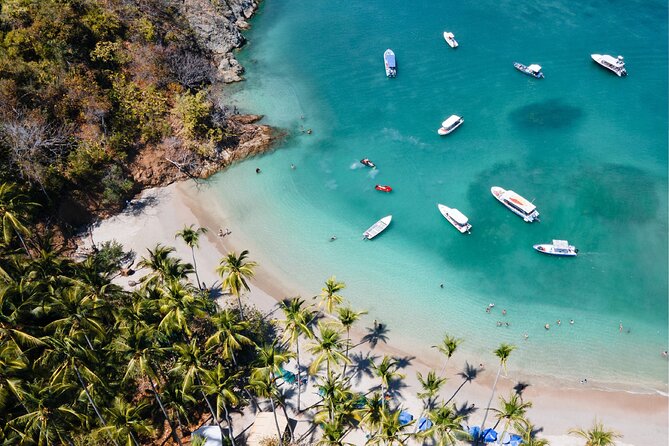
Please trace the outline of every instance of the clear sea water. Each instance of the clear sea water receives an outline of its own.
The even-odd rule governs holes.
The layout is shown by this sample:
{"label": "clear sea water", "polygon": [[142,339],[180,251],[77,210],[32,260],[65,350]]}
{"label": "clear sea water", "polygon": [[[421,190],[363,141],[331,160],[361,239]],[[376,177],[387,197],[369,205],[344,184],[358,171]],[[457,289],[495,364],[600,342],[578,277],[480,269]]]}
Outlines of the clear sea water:
{"label": "clear sea water", "polygon": [[[390,339],[424,352],[446,332],[465,338],[462,355],[492,361],[491,351],[504,341],[519,346],[509,361],[509,369],[575,382],[583,377],[598,385],[667,392],[667,360],[660,355],[668,343],[667,101],[668,93],[667,2],[650,0],[418,2],[357,0],[317,2],[265,0],[253,23],[248,46],[239,54],[248,81],[228,88],[223,103],[237,105],[241,111],[267,115],[263,122],[284,129],[288,136],[274,153],[240,163],[208,182],[241,242],[284,281],[308,296],[317,294],[330,274],[347,283],[345,297],[390,327]],[[528,225],[497,202],[489,192],[492,185],[511,189],[536,202],[542,222]],[[534,252],[531,245],[556,239],[567,239],[581,250],[577,258],[555,258]],[[439,215],[437,202],[460,209],[473,223],[472,235],[461,235]],[[625,55],[629,76],[622,79],[593,63],[590,53]],[[391,227],[374,241],[361,241],[361,234],[379,218],[392,213]],[[463,116],[466,123],[449,137],[436,135],[440,122],[453,113]],[[538,81],[513,69],[513,62],[542,64],[546,78]],[[389,47],[397,54],[398,78],[385,78],[382,53]],[[441,37],[444,30],[453,31],[461,47],[451,50]],[[357,162],[367,156],[379,166],[372,171]],[[392,194],[374,191],[375,183],[393,186]],[[491,301],[496,305],[489,315],[484,310]],[[496,321],[510,322],[510,326],[497,327]]]}

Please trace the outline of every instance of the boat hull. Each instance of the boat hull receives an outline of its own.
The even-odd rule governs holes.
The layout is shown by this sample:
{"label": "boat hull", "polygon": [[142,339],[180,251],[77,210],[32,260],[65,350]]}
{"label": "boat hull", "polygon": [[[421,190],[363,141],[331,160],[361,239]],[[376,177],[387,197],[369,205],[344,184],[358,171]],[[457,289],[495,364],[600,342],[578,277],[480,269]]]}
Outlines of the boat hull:
{"label": "boat hull", "polygon": [[443,35],[444,39],[448,45],[452,48],[456,48],[458,47],[458,43],[455,39],[453,34],[448,32],[444,32]]}
{"label": "boat hull", "polygon": [[377,236],[382,232],[386,230],[392,220],[392,214],[383,218],[378,221],[363,233],[363,239],[370,240]]}
{"label": "boat hull", "polygon": [[591,57],[595,63],[617,75],[619,77],[627,76],[627,70],[623,67],[614,67],[607,64],[603,61],[603,56],[598,54],[591,54]]}
{"label": "boat hull", "polygon": [[389,192],[393,191],[392,187],[385,185],[376,185],[375,188],[376,190],[388,193]]}
{"label": "boat hull", "polygon": [[544,78],[543,72],[535,73],[530,70],[524,65],[516,62],[515,64],[514,62],[514,67],[519,71],[527,75],[538,79],[543,78]]}
{"label": "boat hull", "polygon": [[565,251],[565,250],[556,251],[553,245],[549,244],[537,244],[532,247],[538,252],[549,255],[558,256],[573,257],[577,256],[578,250],[572,246],[569,246],[569,249]]}

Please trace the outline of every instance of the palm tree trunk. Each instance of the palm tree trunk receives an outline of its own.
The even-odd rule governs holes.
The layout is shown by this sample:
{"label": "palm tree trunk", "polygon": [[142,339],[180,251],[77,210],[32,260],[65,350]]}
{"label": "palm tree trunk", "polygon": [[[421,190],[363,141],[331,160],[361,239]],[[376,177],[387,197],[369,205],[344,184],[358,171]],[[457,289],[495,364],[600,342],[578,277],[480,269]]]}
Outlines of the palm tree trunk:
{"label": "palm tree trunk", "polygon": [[382,395],[382,410],[385,410],[385,387],[383,383],[383,381],[381,385]]}
{"label": "palm tree trunk", "polygon": [[231,446],[236,446],[235,444],[233,431],[232,422],[228,411],[227,406],[224,402],[223,406],[227,423],[228,423],[228,436],[231,442]]}
{"label": "palm tree trunk", "polygon": [[154,383],[151,377],[147,374],[152,390],[162,412],[171,429],[173,436],[179,446],[182,446],[181,440],[175,430],[175,428],[165,409],[165,408],[160,398]]}
{"label": "palm tree trunk", "polygon": [[291,425],[290,424],[290,419],[287,412],[286,407],[284,403],[280,401],[281,402],[279,402],[285,417],[287,421],[287,425],[289,430],[290,436],[290,442],[292,442],[294,435],[294,433]]}
{"label": "palm tree trunk", "polygon": [[[492,402],[497,382],[501,372],[502,366],[502,364],[500,364],[493,386],[492,392],[487,406],[483,421],[481,425],[481,432],[483,432],[485,424]],[[480,436],[475,443],[479,444],[480,440]]]}
{"label": "palm tree trunk", "polygon": [[279,437],[279,442],[280,446],[283,446],[283,435],[279,426],[277,417],[276,416],[276,412],[274,402],[272,397],[270,395],[270,400],[276,426]]}
{"label": "palm tree trunk", "polygon": [[241,298],[239,294],[237,294],[238,304],[239,304],[240,316],[241,320],[245,320],[244,316],[243,311],[241,300]]}
{"label": "palm tree trunk", "polygon": [[455,397],[463,387],[469,380],[467,379],[465,379],[450,398],[443,404],[447,405],[451,400],[453,400]]}
{"label": "palm tree trunk", "polygon": [[[106,422],[93,400],[89,392],[87,387],[84,382],[82,377],[76,364],[73,364],[76,373],[81,386],[82,386],[89,402],[93,407],[96,414],[103,426],[106,426]],[[110,436],[112,441],[115,446],[119,446],[115,439]]]}
{"label": "palm tree trunk", "polygon": [[[213,408],[204,391],[202,390],[201,389],[201,393],[211,413],[214,420],[221,430],[221,434],[223,437],[223,434],[222,429],[220,425],[220,422]],[[196,373],[195,375],[196,380],[199,386],[203,385],[198,375]]]}
{"label": "palm tree trunk", "polygon": [[296,339],[296,350],[297,372],[297,413],[301,412],[300,411],[301,391],[301,368],[300,364],[299,341],[299,334]]}
{"label": "palm tree trunk", "polygon": [[[350,336],[350,327],[347,327],[347,335],[346,350],[345,354],[348,361],[349,358]],[[347,362],[345,362],[343,368],[342,376],[344,376],[344,378],[346,374]]]}
{"label": "palm tree trunk", "polygon": [[449,357],[448,356],[445,362],[443,367],[440,372],[440,375],[443,375],[445,372],[447,366],[448,360],[451,358]]}
{"label": "palm tree trunk", "polygon": [[196,276],[196,280],[198,285],[198,287],[201,291],[202,288],[200,283],[199,276],[197,270],[197,266],[194,253],[194,248],[195,247],[191,246],[192,257],[193,261],[194,271]]}

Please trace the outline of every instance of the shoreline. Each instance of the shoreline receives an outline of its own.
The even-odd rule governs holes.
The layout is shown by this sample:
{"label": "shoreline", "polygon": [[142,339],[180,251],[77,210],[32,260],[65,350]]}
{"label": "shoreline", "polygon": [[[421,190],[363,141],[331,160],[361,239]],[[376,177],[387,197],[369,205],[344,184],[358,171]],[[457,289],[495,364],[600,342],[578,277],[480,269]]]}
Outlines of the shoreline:
{"label": "shoreline", "polygon": [[[660,438],[666,438],[668,412],[666,395],[634,393],[617,390],[569,387],[562,383],[543,383],[541,377],[510,375],[500,380],[495,396],[506,395],[520,381],[531,384],[523,394],[535,405],[527,413],[534,424],[543,428],[542,434],[555,445],[580,444],[577,438],[566,435],[569,428],[590,426],[595,417],[609,427],[624,434],[621,444],[651,445]],[[233,228],[231,236],[219,237],[217,233],[219,227],[225,228],[225,210],[219,207],[216,213],[208,212],[189,194],[197,187],[192,181],[144,191],[123,213],[103,221],[92,229],[95,243],[114,239],[136,252],[138,259],[158,242],[175,246],[177,255],[188,261],[191,251],[174,238],[174,233],[185,225],[195,224],[209,229],[196,252],[201,281],[211,284],[218,280],[214,271],[221,257],[230,250],[247,248],[239,246],[240,228]],[[260,262],[248,299],[263,312],[272,312],[276,307],[276,303],[285,297],[301,295],[308,303],[320,290],[313,290],[308,294],[282,279],[268,260],[252,254],[252,259]],[[408,376],[404,382],[409,386],[402,390],[402,403],[416,415],[420,412],[420,402],[415,396],[419,389],[415,375],[416,370],[424,374],[431,368],[441,370],[437,353],[418,358],[406,352],[397,341],[386,344],[379,343],[371,353],[376,356],[387,354],[410,359],[408,367],[402,371]],[[487,363],[484,371],[459,394],[458,401],[485,408],[497,368],[496,363]],[[446,375],[450,379],[441,395],[448,397],[461,382],[457,374],[466,360],[475,365],[485,361],[478,358],[466,357],[467,352],[458,351],[448,365]],[[359,325],[352,330],[352,339],[363,336],[364,328]],[[481,421],[482,410],[472,414],[471,425]],[[121,279],[125,286],[136,276]],[[214,219],[223,217],[218,225]]]}

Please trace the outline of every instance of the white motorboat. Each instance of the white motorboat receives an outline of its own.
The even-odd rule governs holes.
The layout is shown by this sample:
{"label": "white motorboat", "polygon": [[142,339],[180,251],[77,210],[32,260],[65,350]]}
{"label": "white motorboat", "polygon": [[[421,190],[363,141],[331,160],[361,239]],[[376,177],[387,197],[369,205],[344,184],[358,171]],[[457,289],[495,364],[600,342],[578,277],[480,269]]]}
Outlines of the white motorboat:
{"label": "white motorboat", "polygon": [[463,118],[457,115],[452,115],[442,122],[441,126],[437,131],[439,135],[448,135],[460,126],[464,122]]}
{"label": "white motorboat", "polygon": [[384,57],[385,69],[387,77],[396,77],[397,72],[395,54],[391,49],[387,49],[384,53]]}
{"label": "white motorboat", "polygon": [[551,244],[536,244],[532,247],[539,252],[546,254],[560,256],[576,256],[578,252],[578,249],[571,245],[569,245],[568,241],[562,240],[553,240]]}
{"label": "white motorboat", "polygon": [[615,58],[609,55],[591,54],[592,59],[597,63],[615,73],[619,77],[627,75],[623,56],[619,56]]}
{"label": "white motorboat", "polygon": [[520,71],[526,74],[536,78],[544,78],[542,71],[541,73],[542,68],[540,65],[534,64],[527,66],[518,62],[514,62],[514,67]]}
{"label": "white motorboat", "polygon": [[472,227],[468,220],[468,218],[458,210],[454,208],[450,208],[442,204],[436,204],[440,212],[459,232],[464,233],[469,233]]}
{"label": "white motorboat", "polygon": [[454,34],[450,32],[445,32],[444,31],[443,36],[448,45],[452,48],[454,48],[458,47],[458,43],[455,39]]}
{"label": "white motorboat", "polygon": [[367,239],[370,240],[382,232],[387,228],[390,223],[392,219],[392,215],[388,215],[378,221],[363,233],[363,239]]}
{"label": "white motorboat", "polygon": [[500,187],[495,186],[491,188],[491,192],[495,198],[513,212],[524,219],[524,221],[530,223],[535,221],[539,221],[539,213],[536,209],[535,205],[518,194],[511,190],[506,190]]}

